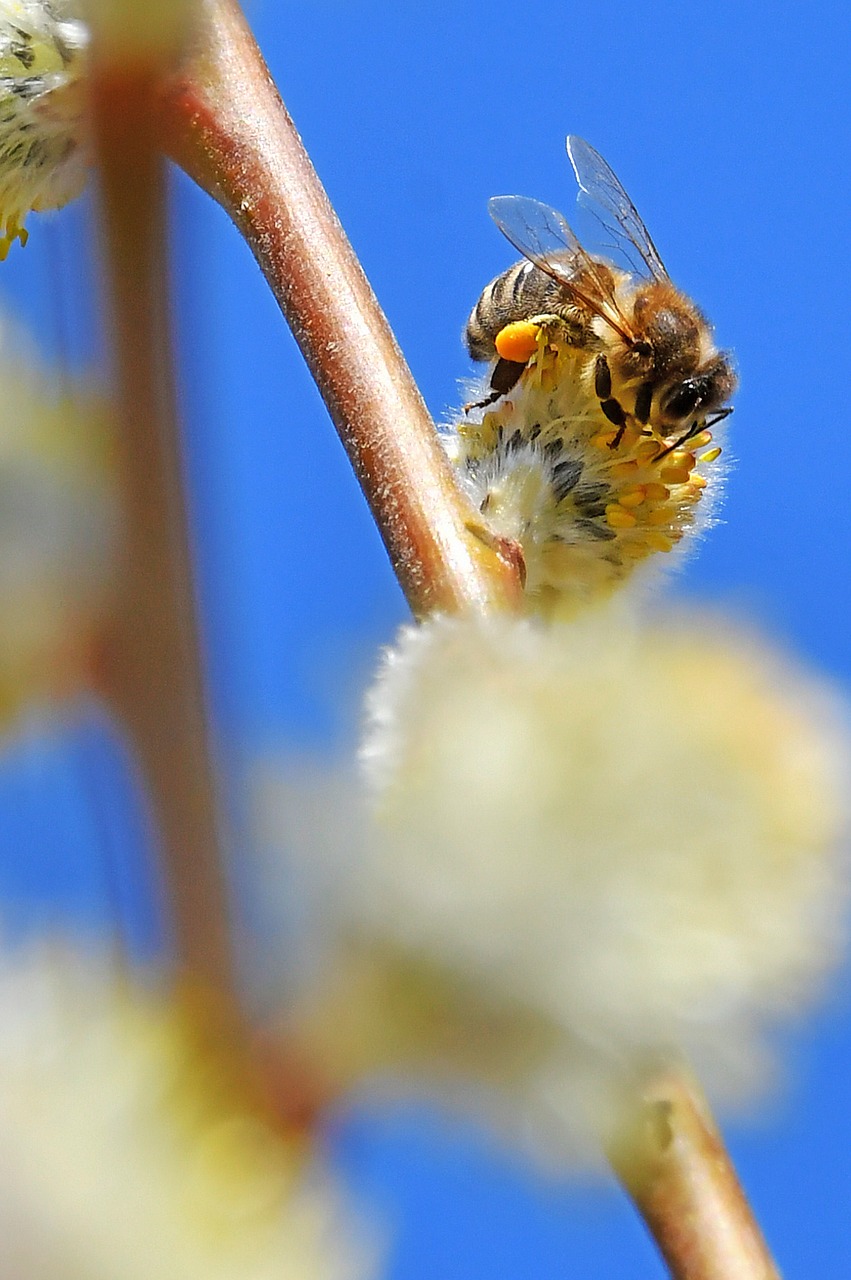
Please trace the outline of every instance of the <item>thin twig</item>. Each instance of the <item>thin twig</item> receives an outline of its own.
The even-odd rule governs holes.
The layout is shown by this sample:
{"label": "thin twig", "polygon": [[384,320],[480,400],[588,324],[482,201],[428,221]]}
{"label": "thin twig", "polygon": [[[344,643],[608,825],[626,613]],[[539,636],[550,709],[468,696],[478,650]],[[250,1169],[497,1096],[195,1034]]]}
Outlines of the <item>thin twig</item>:
{"label": "thin twig", "polygon": [[153,122],[163,69],[152,64],[115,62],[100,54],[95,38],[91,83],[91,103],[100,182],[100,210],[108,304],[107,323],[114,373],[118,461],[124,558],[118,575],[116,608],[104,665],[105,692],[131,742],[142,771],[157,828],[182,975],[214,992],[236,1013],[217,806],[204,703],[182,484],[183,467],[175,403],[166,258],[166,196],[164,164]]}
{"label": "thin twig", "polygon": [[211,0],[196,51],[164,105],[164,122],[169,148],[182,167],[226,209],[252,249],[297,338],[357,474],[411,607],[420,616],[434,609],[509,608],[520,597],[519,549],[490,539],[458,489],[423,401],[361,268],[339,224],[235,0]]}
{"label": "thin twig", "polygon": [[779,1280],[779,1274],[770,1256],[703,1094],[684,1070],[671,1069],[649,1077],[637,1093],[634,1109],[608,1149],[614,1170],[640,1212],[670,1270],[676,1280]]}

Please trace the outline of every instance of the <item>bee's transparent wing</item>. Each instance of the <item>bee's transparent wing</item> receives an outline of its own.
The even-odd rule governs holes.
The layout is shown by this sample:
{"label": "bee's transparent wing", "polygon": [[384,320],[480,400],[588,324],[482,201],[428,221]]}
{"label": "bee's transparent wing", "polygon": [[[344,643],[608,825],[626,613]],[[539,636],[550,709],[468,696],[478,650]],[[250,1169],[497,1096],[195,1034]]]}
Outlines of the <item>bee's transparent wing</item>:
{"label": "bee's transparent wing", "polygon": [[658,281],[665,281],[669,278],[658,252],[637,210],[610,167],[594,148],[578,136],[570,135],[566,141],[567,151],[580,191],[580,200],[595,216],[613,241],[612,247],[620,250],[636,267],[634,251],[638,254],[644,267],[651,277]]}
{"label": "bee's transparent wing", "polygon": [[492,197],[488,203],[490,215],[508,240],[533,264],[559,282],[581,305],[599,315],[622,336],[628,339],[629,325],[617,306],[611,273],[584,249],[562,214],[544,203],[527,197],[512,195]]}

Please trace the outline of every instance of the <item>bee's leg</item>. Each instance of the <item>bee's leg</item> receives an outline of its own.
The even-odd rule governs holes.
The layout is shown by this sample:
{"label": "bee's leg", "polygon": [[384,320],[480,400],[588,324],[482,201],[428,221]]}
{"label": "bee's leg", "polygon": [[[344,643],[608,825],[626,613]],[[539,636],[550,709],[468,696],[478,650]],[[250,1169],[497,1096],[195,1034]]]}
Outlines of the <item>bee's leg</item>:
{"label": "bee's leg", "polygon": [[547,342],[556,336],[570,340],[572,335],[563,318],[553,313],[543,313],[527,320],[510,322],[497,335],[494,343],[497,356],[497,362],[490,380],[492,394],[480,402],[475,402],[464,406],[465,413],[473,409],[486,407],[510,392],[517,384],[528,363],[537,352],[542,341]]}
{"label": "bee's leg", "polygon": [[652,382],[645,382],[639,388],[636,394],[634,415],[639,423],[646,425],[651,415],[653,393],[654,387]]}
{"label": "bee's leg", "polygon": [[500,357],[496,363],[490,380],[491,394],[479,402],[472,402],[464,406],[465,413],[477,408],[484,408],[495,402],[512,390],[519,380],[526,366],[525,362],[511,361]]}
{"label": "bee's leg", "polygon": [[605,354],[601,353],[596,357],[595,368],[595,392],[600,402],[600,407],[604,415],[617,429],[616,434],[608,446],[613,450],[619,447],[628,423],[627,415],[620,402],[611,396],[612,388],[611,371]]}

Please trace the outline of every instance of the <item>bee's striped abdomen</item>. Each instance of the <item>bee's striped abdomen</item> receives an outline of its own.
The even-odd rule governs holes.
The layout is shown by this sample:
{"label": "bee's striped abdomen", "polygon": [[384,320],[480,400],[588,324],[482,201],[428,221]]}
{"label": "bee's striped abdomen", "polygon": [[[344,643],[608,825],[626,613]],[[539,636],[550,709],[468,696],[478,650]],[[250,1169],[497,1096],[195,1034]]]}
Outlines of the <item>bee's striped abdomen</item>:
{"label": "bee's striped abdomen", "polygon": [[563,289],[556,280],[527,260],[521,260],[489,283],[483,291],[469,318],[465,333],[465,341],[472,359],[482,361],[492,361],[496,355],[494,343],[499,332],[508,324],[544,314],[560,314],[567,300]]}

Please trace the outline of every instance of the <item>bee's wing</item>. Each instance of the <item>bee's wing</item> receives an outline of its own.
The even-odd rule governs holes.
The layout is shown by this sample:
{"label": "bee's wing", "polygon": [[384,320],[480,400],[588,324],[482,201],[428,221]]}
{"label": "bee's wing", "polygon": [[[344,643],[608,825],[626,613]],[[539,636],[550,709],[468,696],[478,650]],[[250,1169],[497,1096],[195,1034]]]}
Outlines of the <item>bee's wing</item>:
{"label": "bee's wing", "polygon": [[567,151],[580,191],[580,199],[591,211],[614,241],[613,247],[619,248],[628,261],[635,262],[631,249],[637,252],[646,270],[654,280],[665,282],[669,278],[658,252],[637,210],[610,167],[594,148],[578,136],[570,135],[566,141]]}
{"label": "bee's wing", "polygon": [[513,195],[492,197],[488,203],[490,215],[507,238],[529,261],[556,280],[586,308],[599,315],[625,339],[629,341],[629,323],[620,311],[615,298],[611,274],[584,249],[562,214],[545,204],[527,197]]}

